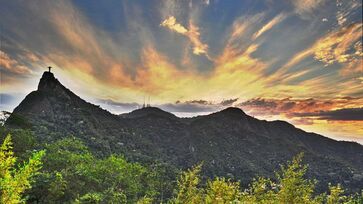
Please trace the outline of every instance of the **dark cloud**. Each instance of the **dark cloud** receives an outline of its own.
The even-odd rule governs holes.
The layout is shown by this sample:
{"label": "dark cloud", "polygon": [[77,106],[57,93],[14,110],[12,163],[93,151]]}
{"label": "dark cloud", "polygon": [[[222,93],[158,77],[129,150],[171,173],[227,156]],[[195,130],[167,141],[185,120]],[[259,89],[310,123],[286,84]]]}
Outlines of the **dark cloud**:
{"label": "dark cloud", "polygon": [[179,104],[183,103],[186,104],[194,104],[207,105],[211,105],[212,103],[208,101],[204,100],[189,100],[191,101],[186,101],[184,102],[180,101],[176,101],[175,104]]}
{"label": "dark cloud", "polygon": [[208,112],[213,112],[220,109],[220,107],[216,105],[208,104],[191,103],[187,102],[180,102],[176,103],[172,103],[164,104],[160,105],[160,109],[161,108],[164,110],[171,112],[182,112],[189,113]]}
{"label": "dark cloud", "polygon": [[199,100],[181,101],[177,101],[174,103],[163,104],[159,106],[167,111],[174,112],[196,113],[201,113],[214,112],[219,110],[227,106],[230,106],[238,100],[238,98],[233,98],[231,99],[227,99],[220,102],[215,102],[204,100]]}
{"label": "dark cloud", "polygon": [[220,104],[220,105],[225,106],[230,106],[234,104],[232,103],[234,103],[240,98],[233,98],[235,99],[231,99],[223,100]]}
{"label": "dark cloud", "polygon": [[261,98],[254,98],[241,103],[239,105],[243,107],[259,107],[274,108],[278,105],[277,104],[275,101]]}
{"label": "dark cloud", "polygon": [[342,120],[359,121],[363,121],[363,108],[344,108],[346,109],[341,109],[329,111],[324,111],[309,113],[296,113],[295,115],[299,117],[317,117],[318,119],[327,120]]}
{"label": "dark cloud", "polygon": [[129,109],[131,110],[136,109],[142,107],[142,105],[137,103],[129,103],[117,102],[110,99],[97,99],[96,102],[102,104],[109,106],[114,106],[124,109]]}
{"label": "dark cloud", "polygon": [[327,111],[331,111],[339,109],[343,109],[347,107],[351,107],[354,106],[359,107],[362,105],[363,99],[360,98],[345,97],[327,100],[310,98],[304,99],[295,99],[291,98],[277,99],[255,98],[246,101],[237,105],[239,106],[248,112],[254,115],[284,115],[288,117],[296,117],[300,116],[304,114],[317,113],[321,113]]}
{"label": "dark cloud", "polygon": [[253,98],[237,105],[242,108],[247,113],[254,116],[267,118],[272,116],[283,117],[287,118],[292,123],[296,125],[313,125],[315,121],[319,120],[334,121],[363,121],[363,99],[358,97],[342,97],[327,100],[310,98],[304,99],[285,98],[281,99],[263,98]]}

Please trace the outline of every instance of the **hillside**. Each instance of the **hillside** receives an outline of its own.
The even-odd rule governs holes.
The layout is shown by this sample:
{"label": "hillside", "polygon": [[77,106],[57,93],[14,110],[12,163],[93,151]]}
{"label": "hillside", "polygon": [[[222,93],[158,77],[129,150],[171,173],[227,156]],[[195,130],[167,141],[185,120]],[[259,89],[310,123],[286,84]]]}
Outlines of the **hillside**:
{"label": "hillside", "polygon": [[19,128],[29,128],[34,132],[38,140],[44,142],[52,141],[72,135],[81,139],[95,152],[101,156],[117,153],[125,154],[128,159],[135,161],[148,161],[159,160],[180,168],[187,168],[202,161],[204,162],[204,176],[226,176],[240,180],[243,185],[248,184],[255,175],[273,177],[274,173],[270,169],[277,169],[279,165],[300,152],[305,152],[305,162],[310,165],[308,175],[319,180],[319,188],[326,188],[328,182],[339,183],[353,191],[363,189],[363,146],[353,142],[341,142],[330,139],[317,134],[305,132],[284,121],[265,121],[256,119],[246,114],[238,108],[229,108],[213,114],[191,118],[179,118],[172,114],[154,107],[148,107],[118,116],[85,101],[62,85],[51,72],[44,72],[36,91],[31,92],[14,110],[6,123],[6,127]]}

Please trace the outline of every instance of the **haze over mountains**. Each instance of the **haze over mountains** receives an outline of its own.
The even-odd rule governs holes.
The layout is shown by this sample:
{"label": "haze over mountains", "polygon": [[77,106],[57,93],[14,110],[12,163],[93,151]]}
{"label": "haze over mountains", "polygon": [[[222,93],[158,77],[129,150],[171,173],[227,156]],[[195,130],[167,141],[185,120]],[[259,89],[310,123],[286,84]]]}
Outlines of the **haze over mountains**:
{"label": "haze over mountains", "polygon": [[284,121],[267,121],[255,119],[237,108],[229,108],[209,115],[190,118],[181,118],[155,107],[148,107],[136,110],[127,114],[115,115],[97,106],[87,102],[62,85],[51,72],[44,72],[36,91],[31,92],[15,109],[6,122],[7,127],[30,128],[35,134],[38,140],[42,142],[50,142],[64,137],[73,136],[81,139],[95,152],[101,156],[116,153],[122,153],[129,159],[135,161],[149,161],[158,160],[177,168],[187,168],[203,161],[204,176],[225,176],[240,180],[243,185],[248,184],[256,176],[274,177],[273,169],[277,169],[279,165],[300,152],[305,152],[305,162],[309,164],[308,176],[319,179],[318,188],[326,188],[328,182],[339,183],[355,191],[363,188],[363,146],[354,142],[339,142],[314,133],[308,133]]}

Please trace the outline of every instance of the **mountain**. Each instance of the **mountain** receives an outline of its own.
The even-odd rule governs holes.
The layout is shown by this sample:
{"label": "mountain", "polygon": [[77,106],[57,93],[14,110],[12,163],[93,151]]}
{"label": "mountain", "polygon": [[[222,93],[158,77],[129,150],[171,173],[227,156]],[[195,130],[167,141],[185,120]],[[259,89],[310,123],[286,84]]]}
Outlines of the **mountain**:
{"label": "mountain", "polygon": [[122,153],[130,160],[146,162],[157,160],[164,162],[171,166],[179,168],[188,168],[203,161],[204,176],[225,176],[240,180],[243,185],[247,185],[256,176],[274,177],[274,170],[300,152],[305,152],[305,162],[309,164],[308,176],[319,180],[318,188],[326,189],[328,182],[339,183],[353,191],[363,190],[363,146],[357,143],[336,141],[320,135],[303,131],[284,121],[271,121],[259,120],[248,115],[238,108],[229,108],[209,115],[190,118],[179,118],[172,114],[155,107],[148,107],[136,110],[130,113],[119,115],[115,115],[95,105],[88,103],[66,88],[49,72],[44,72],[36,91],[31,92],[14,110],[5,125],[12,128],[28,128],[32,130],[39,141],[48,142],[72,135],[81,139],[95,152],[101,156],[113,153]]}
{"label": "mountain", "polygon": [[131,119],[131,118],[150,117],[159,117],[172,118],[176,118],[176,116],[168,112],[167,112],[155,107],[143,107],[145,108],[138,109],[131,112],[130,113],[120,114],[119,117],[123,118],[127,118]]}

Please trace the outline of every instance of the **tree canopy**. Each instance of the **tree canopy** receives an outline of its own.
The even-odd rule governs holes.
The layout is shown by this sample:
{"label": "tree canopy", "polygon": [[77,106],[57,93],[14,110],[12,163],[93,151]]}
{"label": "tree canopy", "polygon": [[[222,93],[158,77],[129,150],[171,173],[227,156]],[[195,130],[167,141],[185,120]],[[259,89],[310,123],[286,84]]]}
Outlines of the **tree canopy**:
{"label": "tree canopy", "polygon": [[14,144],[10,135],[3,137],[0,154],[0,187],[1,203],[11,204],[16,203],[135,203],[143,204],[154,203],[188,204],[211,203],[244,203],[248,204],[283,203],[325,203],[329,204],[342,203],[363,203],[363,193],[352,195],[347,195],[341,185],[330,185],[327,193],[318,194],[315,190],[316,180],[310,180],[306,178],[307,165],[303,163],[303,153],[299,154],[285,164],[277,171],[275,178],[256,177],[247,188],[243,188],[238,181],[222,177],[208,178],[202,177],[203,163],[198,164],[191,168],[180,172],[177,178],[167,175],[167,165],[159,162],[149,164],[128,161],[123,155],[112,155],[101,157],[94,155],[82,141],[73,137],[66,138],[38,147],[29,131],[12,132],[16,134]]}

